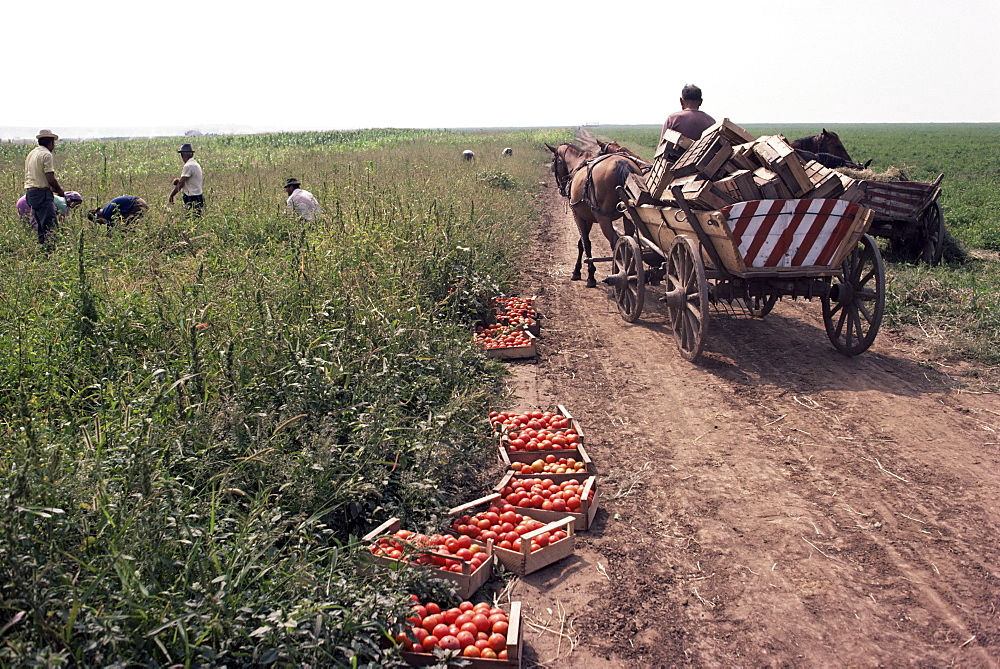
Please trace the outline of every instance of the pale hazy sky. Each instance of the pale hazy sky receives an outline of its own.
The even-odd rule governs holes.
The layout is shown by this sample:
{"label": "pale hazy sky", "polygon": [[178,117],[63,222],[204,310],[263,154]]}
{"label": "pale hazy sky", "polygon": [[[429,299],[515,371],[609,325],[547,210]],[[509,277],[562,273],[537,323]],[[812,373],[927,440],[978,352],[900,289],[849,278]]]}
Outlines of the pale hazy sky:
{"label": "pale hazy sky", "polygon": [[0,11],[5,20],[0,50],[8,75],[0,126],[40,128],[200,126],[224,124],[292,129],[336,129],[381,127],[566,126],[589,122],[609,124],[659,123],[676,108],[681,86],[691,81],[704,89],[704,111],[739,123],[1000,122],[1000,0],[694,1],[681,6],[669,1],[425,1],[306,0],[262,4],[210,1],[156,3],[98,0],[88,3],[54,0],[48,3],[15,2]]}

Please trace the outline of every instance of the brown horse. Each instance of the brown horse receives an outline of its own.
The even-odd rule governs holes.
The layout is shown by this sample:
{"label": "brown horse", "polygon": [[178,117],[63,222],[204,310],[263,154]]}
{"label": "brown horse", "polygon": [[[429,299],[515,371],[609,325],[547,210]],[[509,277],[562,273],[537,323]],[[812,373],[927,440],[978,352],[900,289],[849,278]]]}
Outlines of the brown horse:
{"label": "brown horse", "polygon": [[833,132],[828,131],[824,128],[820,134],[795,140],[790,142],[790,146],[794,149],[799,149],[817,154],[822,153],[831,154],[850,162],[854,162],[846,150],[837,134]]}
{"label": "brown horse", "polygon": [[565,197],[569,197],[569,185],[574,173],[578,168],[589,160],[595,157],[595,153],[570,143],[564,143],[555,148],[545,143],[546,147],[553,153],[552,170],[561,194]]}
{"label": "brown horse", "polygon": [[[616,188],[624,185],[629,174],[641,174],[643,168],[639,161],[623,153],[614,153],[597,157],[575,172],[570,183],[569,193],[570,205],[580,236],[578,243],[578,256],[571,279],[581,281],[583,256],[592,259],[592,250],[589,236],[594,223],[598,224],[613,249],[619,236],[612,223],[623,215],[618,209],[619,198]],[[588,262],[588,275],[586,287],[596,287],[594,262]]]}

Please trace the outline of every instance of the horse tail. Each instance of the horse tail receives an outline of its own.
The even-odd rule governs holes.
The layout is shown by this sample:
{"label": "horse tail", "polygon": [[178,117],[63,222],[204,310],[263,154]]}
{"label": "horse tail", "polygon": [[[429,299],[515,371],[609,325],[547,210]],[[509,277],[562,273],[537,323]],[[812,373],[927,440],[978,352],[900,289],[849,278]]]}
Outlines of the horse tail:
{"label": "horse tail", "polygon": [[618,161],[614,168],[614,182],[618,185],[624,185],[629,174],[641,174],[641,171],[635,163],[629,159]]}

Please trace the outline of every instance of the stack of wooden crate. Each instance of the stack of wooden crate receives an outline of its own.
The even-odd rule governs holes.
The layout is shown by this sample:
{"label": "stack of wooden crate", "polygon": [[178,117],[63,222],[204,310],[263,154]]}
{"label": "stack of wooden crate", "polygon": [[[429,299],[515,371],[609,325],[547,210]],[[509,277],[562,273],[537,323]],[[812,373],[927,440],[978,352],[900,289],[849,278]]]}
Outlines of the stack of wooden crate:
{"label": "stack of wooden crate", "polygon": [[[696,208],[714,210],[742,201],[764,199],[821,198],[836,198],[857,202],[862,194],[857,181],[813,161],[804,162],[781,135],[754,137],[727,118],[706,130],[698,140],[694,141],[672,130],[665,131],[655,154],[652,168],[645,178],[645,190],[655,199],[669,204],[675,202],[671,190],[680,186],[684,200]],[[635,201],[640,201],[638,190],[644,185],[634,180],[625,186]]]}

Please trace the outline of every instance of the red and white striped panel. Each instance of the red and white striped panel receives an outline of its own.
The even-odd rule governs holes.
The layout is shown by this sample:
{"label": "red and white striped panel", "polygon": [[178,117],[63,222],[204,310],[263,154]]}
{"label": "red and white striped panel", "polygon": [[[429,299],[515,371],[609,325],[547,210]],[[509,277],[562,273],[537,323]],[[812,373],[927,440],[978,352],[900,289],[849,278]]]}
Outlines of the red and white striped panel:
{"label": "red and white striped panel", "polygon": [[760,200],[741,202],[721,209],[747,267],[788,267],[829,265],[851,227],[853,221],[859,210],[859,205],[844,200],[826,199],[796,199],[792,200]]}

